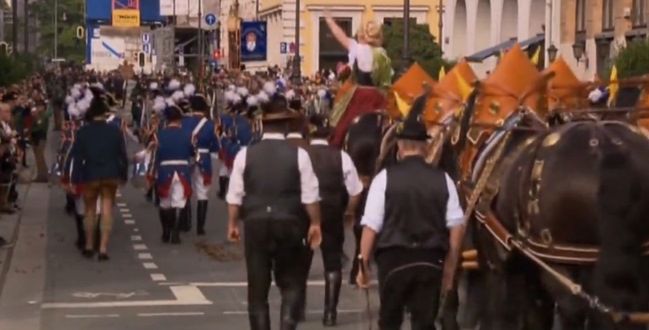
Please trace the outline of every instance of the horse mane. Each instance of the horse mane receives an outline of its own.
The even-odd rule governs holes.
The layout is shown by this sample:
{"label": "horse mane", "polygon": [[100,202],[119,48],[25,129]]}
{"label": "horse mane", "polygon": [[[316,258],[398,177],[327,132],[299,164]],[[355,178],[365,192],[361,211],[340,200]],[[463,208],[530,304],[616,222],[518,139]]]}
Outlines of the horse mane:
{"label": "horse mane", "polygon": [[462,111],[462,116],[459,123],[459,138],[456,144],[456,150],[463,150],[466,144],[467,140],[467,134],[471,126],[471,122],[473,115],[475,111],[477,98],[479,94],[478,88],[475,88],[469,97],[466,103],[464,111]]}

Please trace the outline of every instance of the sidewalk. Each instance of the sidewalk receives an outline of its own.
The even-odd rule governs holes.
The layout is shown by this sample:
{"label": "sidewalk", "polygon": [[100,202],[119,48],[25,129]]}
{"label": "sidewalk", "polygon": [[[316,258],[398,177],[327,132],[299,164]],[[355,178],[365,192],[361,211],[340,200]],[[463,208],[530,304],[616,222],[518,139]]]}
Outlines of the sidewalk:
{"label": "sidewalk", "polygon": [[[50,191],[53,187],[43,183],[27,183],[17,185],[19,197],[18,203],[21,207],[20,211],[12,215],[0,215],[0,235],[8,241],[7,245],[0,248],[0,330],[40,330],[40,304],[43,294],[45,275],[45,251],[47,239],[47,225]],[[59,139],[54,132],[50,131],[45,152],[46,159],[51,162],[54,158],[53,154]],[[28,149],[28,161],[31,170],[36,166],[32,151]]]}

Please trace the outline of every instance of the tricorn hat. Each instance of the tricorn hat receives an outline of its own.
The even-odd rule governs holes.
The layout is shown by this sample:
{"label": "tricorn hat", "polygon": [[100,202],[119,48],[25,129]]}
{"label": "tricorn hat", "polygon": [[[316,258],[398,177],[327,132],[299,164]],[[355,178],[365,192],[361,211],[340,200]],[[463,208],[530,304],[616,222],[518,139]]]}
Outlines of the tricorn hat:
{"label": "tricorn hat", "polygon": [[410,111],[404,121],[398,125],[396,137],[399,139],[403,139],[421,141],[426,141],[429,137],[423,116],[423,112],[425,108],[428,96],[425,94],[416,99]]}

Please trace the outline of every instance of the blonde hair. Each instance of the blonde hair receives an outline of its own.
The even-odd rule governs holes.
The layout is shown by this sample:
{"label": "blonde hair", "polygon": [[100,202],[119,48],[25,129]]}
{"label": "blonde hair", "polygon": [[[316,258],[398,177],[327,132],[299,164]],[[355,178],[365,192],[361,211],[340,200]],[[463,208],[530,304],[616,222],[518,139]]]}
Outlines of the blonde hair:
{"label": "blonde hair", "polygon": [[359,41],[363,41],[371,46],[376,47],[381,47],[383,43],[383,37],[382,28],[377,22],[373,21],[367,21],[359,28],[358,33],[358,37]]}

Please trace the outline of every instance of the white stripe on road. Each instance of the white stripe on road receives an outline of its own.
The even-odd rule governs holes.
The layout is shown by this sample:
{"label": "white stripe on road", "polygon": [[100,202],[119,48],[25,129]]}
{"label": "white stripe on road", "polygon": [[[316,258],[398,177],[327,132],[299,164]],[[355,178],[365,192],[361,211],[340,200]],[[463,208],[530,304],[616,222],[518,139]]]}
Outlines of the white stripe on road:
{"label": "white stripe on road", "polygon": [[152,274],[150,274],[152,280],[157,282],[160,281],[166,281],[166,276],[164,274],[160,274],[154,273]]}
{"label": "white stripe on road", "polygon": [[138,259],[145,260],[149,260],[153,259],[152,255],[149,253],[139,253],[138,255]]}
{"label": "white stripe on road", "polygon": [[127,208],[120,208],[120,212],[123,213],[130,213],[130,210]]}
{"label": "white stripe on road", "polygon": [[137,316],[142,317],[152,317],[171,316],[202,316],[206,314],[203,312],[168,312],[166,313],[138,313]]}
{"label": "white stripe on road", "polygon": [[172,300],[159,300],[137,301],[119,301],[97,302],[85,302],[63,303],[46,303],[42,304],[42,309],[78,309],[101,308],[130,307],[170,306],[210,305],[214,304],[207,299],[198,288],[185,286],[179,286],[170,288],[176,299]]}
{"label": "white stripe on road", "polygon": [[117,203],[116,205],[121,208],[123,208],[127,207],[127,204],[125,203]]}
{"label": "white stripe on road", "polygon": [[133,218],[132,214],[128,213],[123,213],[122,216],[124,219],[131,219]]}
{"label": "white stripe on road", "polygon": [[[158,285],[167,286],[186,285],[190,286],[199,287],[222,287],[226,288],[233,287],[235,288],[240,287],[244,288],[248,286],[246,282],[192,282],[188,283],[174,282],[163,282]],[[320,287],[325,286],[325,281],[318,280],[316,281],[308,281],[306,285],[313,287]],[[379,283],[375,280],[370,282],[371,285],[376,285]]]}
{"label": "white stripe on road", "polygon": [[155,263],[151,262],[145,262],[147,263],[143,263],[143,267],[146,269],[150,269],[148,270],[154,269],[158,269],[158,267]]}
{"label": "white stripe on road", "polygon": [[132,235],[131,238],[132,241],[142,241],[142,236],[136,235]]}
{"label": "white stripe on road", "polygon": [[[361,313],[366,311],[362,309],[339,309],[336,311],[340,314],[348,314]],[[248,315],[248,311],[223,311],[222,314],[227,315]],[[321,314],[325,311],[323,310],[309,310],[305,312],[308,314]]]}
{"label": "white stripe on road", "polygon": [[91,319],[100,318],[118,318],[121,316],[118,314],[79,314],[77,315],[65,315],[65,318],[72,319]]}
{"label": "white stripe on road", "polygon": [[133,232],[137,232],[135,233],[139,232],[139,229],[138,228],[133,228]]}
{"label": "white stripe on road", "polygon": [[147,244],[134,244],[133,247],[134,250],[139,251],[147,250],[149,248],[145,245]]}
{"label": "white stripe on road", "polygon": [[135,221],[133,220],[124,220],[124,223],[127,225],[134,225],[135,223]]}

